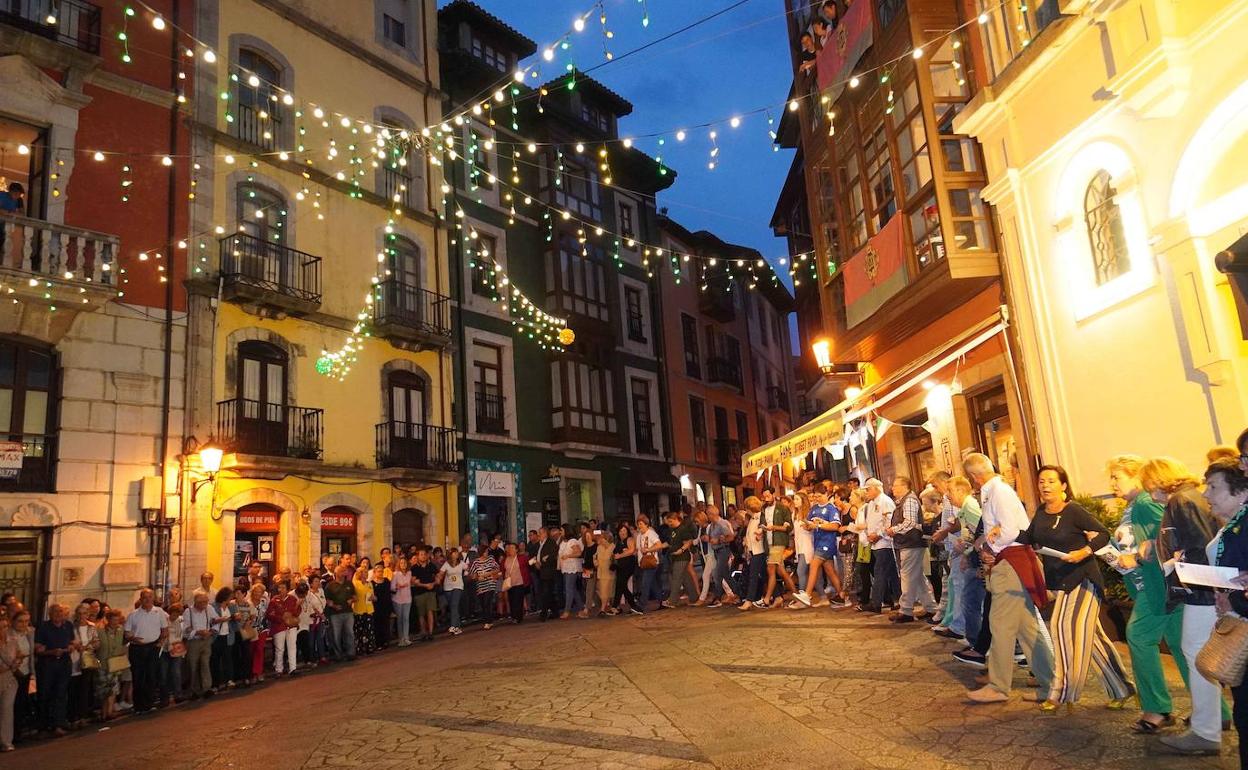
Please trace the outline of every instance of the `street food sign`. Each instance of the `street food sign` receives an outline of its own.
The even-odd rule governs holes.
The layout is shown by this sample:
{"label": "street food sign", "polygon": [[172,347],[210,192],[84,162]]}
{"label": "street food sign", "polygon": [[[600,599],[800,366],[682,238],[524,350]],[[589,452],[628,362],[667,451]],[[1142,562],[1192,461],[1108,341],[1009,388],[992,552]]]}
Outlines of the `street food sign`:
{"label": "street food sign", "polygon": [[0,479],[15,479],[19,477],[24,459],[24,450],[21,442],[5,441],[0,443]]}
{"label": "street food sign", "polygon": [[792,459],[842,441],[844,432],[842,411],[823,413],[803,426],[772,442],[744,455],[742,459],[742,476],[755,476],[761,471],[774,467]]}

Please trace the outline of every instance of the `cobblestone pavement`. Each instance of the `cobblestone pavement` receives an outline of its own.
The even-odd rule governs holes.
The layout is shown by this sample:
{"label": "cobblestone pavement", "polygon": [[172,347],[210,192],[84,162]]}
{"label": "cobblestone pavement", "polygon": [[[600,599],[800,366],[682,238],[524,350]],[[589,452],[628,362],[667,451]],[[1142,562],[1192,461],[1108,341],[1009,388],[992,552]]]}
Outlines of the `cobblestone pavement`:
{"label": "cobblestone pavement", "polygon": [[[247,693],[233,693],[158,715],[123,720],[104,732],[89,731],[23,749],[0,760],[0,767],[59,768],[429,768],[532,770],[551,768],[906,768],[1026,768],[1030,770],[1097,768],[1235,768],[1235,738],[1228,733],[1222,758],[1179,758],[1154,754],[1152,739],[1130,733],[1131,712],[1108,712],[1099,683],[1090,681],[1078,711],[1072,716],[1040,717],[1021,669],[1013,702],[1003,706],[969,706],[962,696],[977,674],[951,659],[952,643],[934,637],[922,623],[895,629],[882,618],[843,610],[740,612],[729,609],[683,609],[627,619],[533,623],[466,632],[463,637],[379,655],[346,667],[324,669]],[[1186,714],[1185,696],[1175,706]]]}

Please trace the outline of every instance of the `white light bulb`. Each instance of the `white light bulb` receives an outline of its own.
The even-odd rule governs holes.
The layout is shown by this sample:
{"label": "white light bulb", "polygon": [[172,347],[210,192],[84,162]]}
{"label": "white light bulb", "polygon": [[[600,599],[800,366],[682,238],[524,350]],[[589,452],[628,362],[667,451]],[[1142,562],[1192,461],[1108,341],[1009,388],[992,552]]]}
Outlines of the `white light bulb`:
{"label": "white light bulb", "polygon": [[741,121],[739,117],[733,117],[730,121],[730,125],[732,128],[736,128],[740,126]]}
{"label": "white light bulb", "polygon": [[523,83],[525,79],[526,75],[524,71],[519,69],[515,71],[513,76],[515,81],[519,83]]}
{"label": "white light bulb", "polygon": [[577,32],[583,31],[585,27],[585,20],[579,17],[574,20],[573,27]]}
{"label": "white light bulb", "polygon": [[163,166],[169,167],[173,165],[173,161],[171,157],[166,155],[167,156],[162,157],[161,162]]}
{"label": "white light bulb", "polygon": [[19,155],[29,155],[30,149],[28,145],[24,144],[19,144],[17,150]]}
{"label": "white light bulb", "polygon": [[797,111],[799,107],[799,102],[795,99],[789,102],[788,107],[789,111]]}
{"label": "white light bulb", "polygon": [[342,127],[346,128],[350,127],[351,123],[351,119],[345,116],[341,118],[340,123]]}
{"label": "white light bulb", "polygon": [[282,100],[283,104],[289,106],[294,104],[294,97],[288,93],[283,95]]}
{"label": "white light bulb", "polygon": [[575,147],[576,152],[579,153],[583,153],[584,151],[584,146],[582,143],[578,143]]}
{"label": "white light bulb", "polygon": [[252,74],[248,79],[248,83],[252,88],[260,86],[260,80],[257,75]]}
{"label": "white light bulb", "polygon": [[989,17],[987,13],[981,13],[977,20],[979,24],[983,25],[988,23]]}
{"label": "white light bulb", "polygon": [[96,151],[93,156],[94,161],[102,161],[106,158],[103,153],[99,151]]}
{"label": "white light bulb", "polygon": [[679,141],[684,141],[686,137],[686,133],[683,129],[676,132],[675,138]]}
{"label": "white light bulb", "polygon": [[152,20],[152,25],[156,30],[163,31],[166,27],[166,23],[162,16],[156,15]]}
{"label": "white light bulb", "polygon": [[913,58],[917,60],[918,59],[922,58],[923,54],[923,49],[920,47],[916,47],[912,53]]}
{"label": "white light bulb", "polygon": [[216,54],[210,49],[205,49],[203,53],[203,57],[205,61],[210,64],[215,63],[217,59]]}
{"label": "white light bulb", "polygon": [[849,86],[852,88],[857,88],[860,82],[859,78],[856,76],[852,76],[849,82]]}
{"label": "white light bulb", "polygon": [[548,48],[543,51],[543,59],[549,62],[553,60],[555,55],[555,52],[553,48]]}

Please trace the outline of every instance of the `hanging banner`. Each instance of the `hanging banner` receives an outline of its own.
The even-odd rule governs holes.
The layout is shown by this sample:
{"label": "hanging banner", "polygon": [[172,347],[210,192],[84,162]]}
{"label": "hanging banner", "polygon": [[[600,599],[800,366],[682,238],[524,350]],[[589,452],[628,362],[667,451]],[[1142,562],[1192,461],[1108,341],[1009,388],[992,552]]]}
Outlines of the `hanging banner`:
{"label": "hanging banner", "polygon": [[782,466],[785,461],[798,459],[829,444],[839,443],[842,439],[844,430],[842,419],[842,413],[838,411],[828,411],[783,437],[742,455],[742,475],[747,477],[773,466]]}
{"label": "hanging banner", "polygon": [[847,326],[851,328],[868,318],[888,300],[906,286],[907,278],[903,257],[905,248],[902,215],[895,215],[882,230],[870,238],[865,246],[847,261],[843,270],[844,276],[846,316]]}
{"label": "hanging banner", "polygon": [[841,21],[817,56],[817,77],[820,90],[830,103],[834,103],[843,91],[860,59],[873,42],[871,3],[860,2],[851,4]]}

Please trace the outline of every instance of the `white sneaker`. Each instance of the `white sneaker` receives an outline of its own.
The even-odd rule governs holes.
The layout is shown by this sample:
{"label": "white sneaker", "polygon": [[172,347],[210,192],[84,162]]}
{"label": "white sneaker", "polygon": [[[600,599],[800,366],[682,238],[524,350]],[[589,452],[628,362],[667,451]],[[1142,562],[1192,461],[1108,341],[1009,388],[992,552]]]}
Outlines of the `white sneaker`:
{"label": "white sneaker", "polygon": [[812,600],[805,590],[796,592],[793,596],[793,598],[808,607],[811,606]]}

